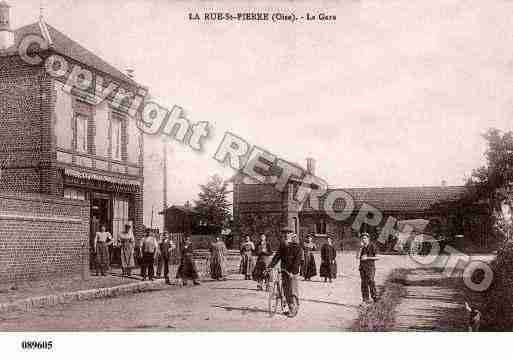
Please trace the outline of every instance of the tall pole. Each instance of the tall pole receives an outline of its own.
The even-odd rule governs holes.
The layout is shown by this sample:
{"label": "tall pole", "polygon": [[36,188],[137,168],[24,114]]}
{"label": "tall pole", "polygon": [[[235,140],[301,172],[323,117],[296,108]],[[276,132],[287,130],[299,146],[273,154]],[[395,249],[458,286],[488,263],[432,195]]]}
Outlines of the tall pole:
{"label": "tall pole", "polygon": [[163,145],[163,210],[165,211],[167,207],[167,142],[164,138]]}

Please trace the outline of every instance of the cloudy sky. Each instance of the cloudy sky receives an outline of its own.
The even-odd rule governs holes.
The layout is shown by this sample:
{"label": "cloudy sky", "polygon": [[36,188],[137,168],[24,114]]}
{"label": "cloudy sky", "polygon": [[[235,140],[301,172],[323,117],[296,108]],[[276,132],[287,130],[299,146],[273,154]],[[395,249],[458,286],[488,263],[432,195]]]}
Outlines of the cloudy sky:
{"label": "cloudy sky", "polygon": [[[283,1],[279,3],[259,1],[201,1],[117,0],[106,2],[95,0],[44,0],[46,21],[121,69],[134,67],[137,79],[167,106],[181,105],[192,121],[209,121],[214,127],[213,135],[206,144],[206,153],[198,154],[176,142],[169,143],[169,203],[181,203],[196,196],[199,185],[215,172],[228,177],[230,172],[211,159],[226,130],[230,131],[291,161],[304,164],[306,156],[317,158],[317,173],[335,187],[438,185],[445,179],[448,184],[460,185],[472,169],[483,163],[484,143],[480,136],[489,126],[510,130],[513,111],[513,1],[402,0],[398,1]],[[323,12],[337,16],[335,22],[289,23],[211,23],[188,21],[188,12],[203,12],[209,10],[293,11],[298,15]],[[149,224],[152,205],[160,210],[162,201],[161,159],[162,153],[160,138],[146,138],[145,219]],[[39,14],[40,0],[10,0],[14,27],[36,21]]]}

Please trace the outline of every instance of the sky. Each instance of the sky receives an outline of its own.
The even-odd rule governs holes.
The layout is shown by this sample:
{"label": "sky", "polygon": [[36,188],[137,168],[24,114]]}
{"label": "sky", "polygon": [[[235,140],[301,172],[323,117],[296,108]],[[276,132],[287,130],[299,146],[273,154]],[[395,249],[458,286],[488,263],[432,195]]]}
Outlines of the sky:
{"label": "sky", "polygon": [[[485,144],[481,136],[490,126],[510,131],[513,108],[513,1],[498,0],[478,1],[425,0],[369,1],[212,1],[115,0],[107,2],[96,0],[43,0],[47,22],[120,69],[134,68],[137,81],[149,87],[151,94],[170,110],[174,104],[183,107],[192,122],[208,121],[213,129],[202,154],[171,140],[168,147],[168,204],[180,204],[196,198],[200,185],[215,173],[228,178],[232,173],[212,158],[227,130],[290,161],[306,165],[307,156],[317,159],[316,173],[334,187],[440,185],[442,179],[450,185],[461,185],[473,169],[484,164]],[[303,23],[197,22],[188,20],[188,14],[211,10],[282,11],[299,14],[321,12],[337,16],[336,21]],[[150,224],[152,206],[155,213],[162,209],[162,138],[148,136],[145,141],[145,224]],[[10,0],[13,28],[38,20],[40,0]],[[162,218],[154,214],[153,223],[159,225]]]}

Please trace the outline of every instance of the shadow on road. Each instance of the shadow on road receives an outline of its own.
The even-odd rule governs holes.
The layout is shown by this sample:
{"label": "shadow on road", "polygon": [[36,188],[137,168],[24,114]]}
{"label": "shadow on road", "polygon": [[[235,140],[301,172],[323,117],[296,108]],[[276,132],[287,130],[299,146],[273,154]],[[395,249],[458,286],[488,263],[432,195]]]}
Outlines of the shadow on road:
{"label": "shadow on road", "polygon": [[[253,308],[247,307],[241,307],[221,306],[214,305],[211,307],[224,309],[228,311],[233,311],[233,310],[242,312],[242,314],[253,313],[264,313],[269,314],[269,311],[267,310],[262,309],[254,307]],[[275,314],[285,316],[283,313],[277,313]]]}
{"label": "shadow on road", "polygon": [[263,291],[255,288],[251,288],[235,287],[214,287],[209,289],[218,290],[239,290],[252,291],[261,292]]}
{"label": "shadow on road", "polygon": [[310,302],[315,303],[332,305],[350,308],[354,308],[358,309],[360,307],[357,305],[352,305],[334,302],[319,300],[314,299],[310,299],[300,298],[300,301],[303,302]]}

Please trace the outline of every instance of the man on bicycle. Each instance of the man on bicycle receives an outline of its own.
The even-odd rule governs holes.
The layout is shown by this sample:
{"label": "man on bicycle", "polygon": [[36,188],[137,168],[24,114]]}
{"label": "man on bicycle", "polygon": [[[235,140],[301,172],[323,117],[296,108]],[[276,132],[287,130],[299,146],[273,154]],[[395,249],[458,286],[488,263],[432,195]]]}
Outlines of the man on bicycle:
{"label": "man on bicycle", "polygon": [[290,317],[294,317],[298,314],[299,298],[298,278],[301,264],[303,260],[303,251],[300,246],[298,238],[296,234],[292,233],[293,231],[287,228],[286,228],[281,231],[285,233],[285,240],[281,243],[279,248],[268,267],[268,271],[275,266],[280,260],[281,264],[282,286],[289,310],[286,314]]}

